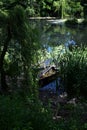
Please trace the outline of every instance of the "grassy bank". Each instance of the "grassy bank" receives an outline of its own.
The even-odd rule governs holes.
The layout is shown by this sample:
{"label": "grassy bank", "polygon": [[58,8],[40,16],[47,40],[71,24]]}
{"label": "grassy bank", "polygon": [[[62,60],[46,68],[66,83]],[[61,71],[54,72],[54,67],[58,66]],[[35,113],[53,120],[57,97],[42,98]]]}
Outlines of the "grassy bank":
{"label": "grassy bank", "polygon": [[17,95],[13,95],[15,96],[0,96],[0,130],[38,130],[49,130],[47,129],[54,130],[85,130],[87,127],[87,117],[86,119],[87,112],[86,114],[87,106],[87,102],[83,101],[81,103],[81,101],[75,105],[71,104],[67,104],[63,105],[60,104],[60,107],[56,109],[60,110],[59,111],[57,117],[61,117],[59,118],[53,118],[54,109],[50,109],[51,104],[48,105],[50,106],[43,106],[41,102],[32,98],[26,97],[26,98],[24,101],[23,98]]}

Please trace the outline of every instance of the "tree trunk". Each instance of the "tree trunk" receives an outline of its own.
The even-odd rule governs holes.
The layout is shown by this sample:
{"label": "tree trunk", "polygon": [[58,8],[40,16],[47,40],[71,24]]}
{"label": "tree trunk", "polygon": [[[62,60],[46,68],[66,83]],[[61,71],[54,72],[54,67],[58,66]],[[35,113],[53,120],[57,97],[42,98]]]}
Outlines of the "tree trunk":
{"label": "tree trunk", "polygon": [[9,43],[11,39],[11,35],[10,26],[8,23],[7,30],[7,37],[5,42],[4,43],[3,49],[0,57],[0,66],[1,80],[1,90],[2,92],[6,92],[8,88],[6,81],[6,77],[4,69],[4,58],[8,48]]}

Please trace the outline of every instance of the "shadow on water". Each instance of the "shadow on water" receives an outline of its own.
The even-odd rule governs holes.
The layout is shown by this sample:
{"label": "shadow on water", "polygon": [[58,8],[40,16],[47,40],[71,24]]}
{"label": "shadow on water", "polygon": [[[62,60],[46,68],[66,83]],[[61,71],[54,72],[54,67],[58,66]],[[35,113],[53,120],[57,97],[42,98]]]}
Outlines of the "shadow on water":
{"label": "shadow on water", "polygon": [[41,91],[48,91],[49,93],[53,93],[59,95],[63,93],[64,93],[64,87],[62,79],[60,77],[54,80],[48,84],[39,89]]}

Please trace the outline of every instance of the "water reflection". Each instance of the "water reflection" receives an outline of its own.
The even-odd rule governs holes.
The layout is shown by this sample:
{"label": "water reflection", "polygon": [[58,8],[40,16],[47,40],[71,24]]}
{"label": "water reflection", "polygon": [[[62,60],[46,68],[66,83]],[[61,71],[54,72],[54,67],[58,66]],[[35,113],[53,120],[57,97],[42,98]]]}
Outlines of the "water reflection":
{"label": "water reflection", "polygon": [[87,43],[87,26],[84,27],[79,25],[80,26],[75,27],[77,26],[69,27],[65,26],[65,24],[61,25],[62,24],[56,25],[58,24],[51,24],[50,22],[42,20],[33,20],[35,21],[30,21],[32,25],[31,26],[37,27],[39,31],[41,39],[40,40],[42,45],[45,45],[43,44],[47,45],[54,46],[67,43],[67,42],[71,40],[73,36],[73,42],[74,40],[77,44],[78,45],[82,45],[80,44],[86,45]]}
{"label": "water reflection", "polygon": [[72,36],[73,37],[73,41],[77,43],[77,45],[79,45],[84,44],[82,45],[86,44],[87,40],[87,27],[83,29],[77,28],[69,28],[63,25],[64,26],[55,25],[57,26],[50,26],[49,29],[46,30],[42,36],[42,41],[44,45],[44,43],[47,44],[54,46],[61,44],[63,44],[67,43],[67,42],[72,40]]}

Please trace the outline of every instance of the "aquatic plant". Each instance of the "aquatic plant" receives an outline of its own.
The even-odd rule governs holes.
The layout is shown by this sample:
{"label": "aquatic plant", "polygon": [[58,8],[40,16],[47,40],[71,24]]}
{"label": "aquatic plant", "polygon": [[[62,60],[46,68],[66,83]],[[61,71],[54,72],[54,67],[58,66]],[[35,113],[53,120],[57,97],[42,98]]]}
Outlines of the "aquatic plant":
{"label": "aquatic plant", "polygon": [[61,66],[61,71],[64,78],[66,89],[68,93],[69,96],[74,95],[72,96],[77,95],[77,96],[81,95],[86,96],[87,90],[87,46],[86,48],[84,47],[76,47],[78,48],[73,48],[73,50],[65,53],[62,60],[63,64],[63,66]]}

